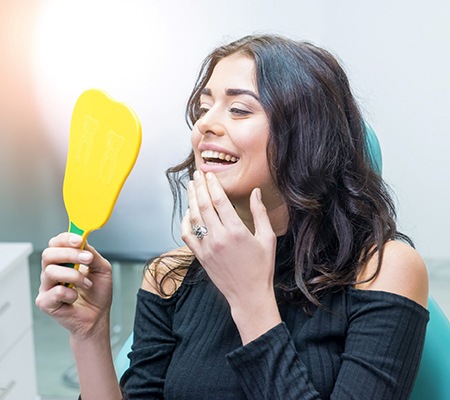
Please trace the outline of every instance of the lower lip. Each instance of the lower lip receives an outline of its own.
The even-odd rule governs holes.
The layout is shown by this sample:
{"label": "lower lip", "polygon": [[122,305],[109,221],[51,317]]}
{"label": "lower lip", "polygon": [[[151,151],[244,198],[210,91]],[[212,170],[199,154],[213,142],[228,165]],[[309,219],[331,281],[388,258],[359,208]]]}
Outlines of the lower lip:
{"label": "lower lip", "polygon": [[205,173],[210,172],[211,172],[215,173],[227,170],[237,164],[237,162],[232,164],[222,164],[216,163],[218,164],[213,163],[209,163],[203,162],[200,166],[200,170]]}

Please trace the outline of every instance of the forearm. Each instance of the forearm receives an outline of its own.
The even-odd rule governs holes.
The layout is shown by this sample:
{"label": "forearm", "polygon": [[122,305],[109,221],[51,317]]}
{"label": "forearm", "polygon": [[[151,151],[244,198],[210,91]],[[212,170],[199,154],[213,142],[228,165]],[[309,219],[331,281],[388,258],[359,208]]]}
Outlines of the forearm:
{"label": "forearm", "polygon": [[84,400],[118,400],[122,399],[122,394],[117,379],[114,367],[109,334],[109,329],[104,329],[102,334],[98,334],[88,338],[79,338],[72,336],[70,339],[72,350],[76,361],[80,385],[81,398]]}
{"label": "forearm", "polygon": [[252,299],[254,301],[246,301],[235,305],[231,305],[231,313],[240,335],[243,345],[245,345],[254,340],[282,322],[274,294],[269,294],[260,300]]}

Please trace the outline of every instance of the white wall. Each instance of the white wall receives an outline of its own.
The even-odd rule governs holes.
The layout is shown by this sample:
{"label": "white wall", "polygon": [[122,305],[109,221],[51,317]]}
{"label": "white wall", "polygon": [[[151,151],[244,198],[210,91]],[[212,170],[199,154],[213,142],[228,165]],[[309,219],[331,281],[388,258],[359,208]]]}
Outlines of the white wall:
{"label": "white wall", "polygon": [[28,2],[8,0],[0,6],[0,23],[14,19],[27,21],[22,37],[17,37],[18,24],[11,24],[0,30],[0,56],[7,61],[0,76],[0,87],[8,88],[7,96],[0,92],[0,240],[31,240],[37,248],[43,248],[49,237],[66,228],[67,223],[61,193],[71,111],[78,95],[88,87],[99,87],[133,107],[141,119],[144,138],[139,159],[122,192],[110,221],[101,231],[92,234],[91,241],[104,251],[144,257],[174,246],[170,233],[171,196],[163,171],[188,153],[189,133],[184,121],[184,106],[202,59],[210,49],[219,43],[255,32],[274,32],[312,41],[331,49],[346,65],[367,118],[376,130],[383,148],[385,178],[397,193],[401,226],[413,238],[426,257],[450,258],[450,250],[446,244],[448,220],[446,206],[449,200],[448,159],[450,141],[443,133],[449,130],[448,103],[450,59],[447,55],[449,8],[445,1],[411,2],[302,1],[234,0],[219,3],[204,0],[184,1],[72,1],[44,0]]}
{"label": "white wall", "polygon": [[325,14],[327,28],[323,31],[322,42],[336,51],[348,67],[354,84],[365,108],[367,118],[378,134],[383,151],[384,176],[397,195],[400,227],[412,237],[420,251],[427,257],[441,259],[450,257],[449,239],[450,215],[448,208],[450,201],[450,96],[450,3],[446,0],[418,1],[395,1],[359,2],[346,0],[337,2],[329,1]]}

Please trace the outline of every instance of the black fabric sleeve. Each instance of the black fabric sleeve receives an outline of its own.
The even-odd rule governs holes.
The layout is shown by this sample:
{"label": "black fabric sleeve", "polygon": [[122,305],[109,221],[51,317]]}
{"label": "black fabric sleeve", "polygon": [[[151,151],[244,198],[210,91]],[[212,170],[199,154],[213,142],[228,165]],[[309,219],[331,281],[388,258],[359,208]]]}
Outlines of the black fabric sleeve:
{"label": "black fabric sleeve", "polygon": [[[386,292],[372,292],[351,289],[347,309],[349,325],[339,374],[330,398],[336,400],[370,400],[374,399],[393,400],[409,399],[420,362],[428,317],[428,311],[409,299]],[[248,400],[276,399],[291,400],[297,399],[316,400],[321,398],[308,376],[308,370],[299,357],[293,339],[285,324],[281,323],[254,341],[227,354],[228,361],[238,377]],[[320,370],[327,367],[318,360],[314,367]]]}
{"label": "black fabric sleeve", "polygon": [[125,372],[120,381],[125,398],[152,400],[151,399],[164,399],[164,389],[165,377],[176,343],[172,333],[172,326],[173,314],[179,295],[180,289],[170,298],[165,299],[144,290],[140,289],[138,293],[134,329],[134,340],[130,354],[130,368]]}
{"label": "black fabric sleeve", "polygon": [[260,337],[244,346],[237,349],[227,355],[228,362],[237,374],[248,399],[270,400],[281,399],[285,400],[296,399],[320,399],[319,395],[310,382],[306,368],[299,359],[296,349],[285,323],[281,323]]}
{"label": "black fabric sleeve", "polygon": [[427,323],[429,319],[428,311],[410,299],[395,294],[377,291],[356,290],[352,289],[349,304],[350,321],[345,350],[342,356],[342,364],[335,387],[332,398],[341,399],[409,399],[419,367],[424,343]]}

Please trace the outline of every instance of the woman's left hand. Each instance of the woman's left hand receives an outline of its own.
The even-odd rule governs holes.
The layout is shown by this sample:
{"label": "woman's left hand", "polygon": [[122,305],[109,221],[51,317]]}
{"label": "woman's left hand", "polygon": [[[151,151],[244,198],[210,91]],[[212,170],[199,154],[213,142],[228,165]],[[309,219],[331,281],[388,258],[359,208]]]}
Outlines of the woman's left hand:
{"label": "woman's left hand", "polygon": [[[250,197],[250,208],[253,219],[255,233],[253,234],[245,225],[237,213],[214,174],[209,173],[205,175],[197,171],[194,175],[194,181],[189,182],[188,191],[189,208],[182,222],[182,238],[196,256],[212,281],[223,294],[231,307],[231,313],[240,333],[244,344],[254,339],[281,322],[276,302],[273,283],[276,245],[276,236],[273,230],[265,207],[261,199],[261,193],[259,187],[253,190]],[[193,227],[207,227],[207,235],[197,237],[193,232]]]}

